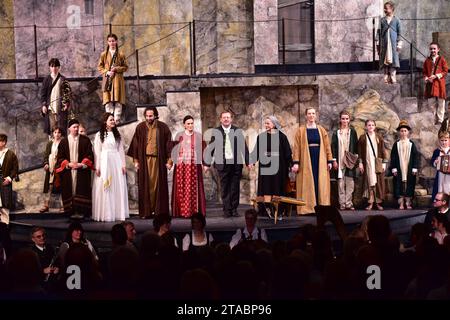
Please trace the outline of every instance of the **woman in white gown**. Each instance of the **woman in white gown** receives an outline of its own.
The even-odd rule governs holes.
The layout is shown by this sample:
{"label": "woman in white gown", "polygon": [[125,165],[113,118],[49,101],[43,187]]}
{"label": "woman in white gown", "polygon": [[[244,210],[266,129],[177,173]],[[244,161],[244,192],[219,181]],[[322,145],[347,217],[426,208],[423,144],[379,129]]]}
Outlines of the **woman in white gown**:
{"label": "woman in white gown", "polygon": [[94,144],[95,163],[96,173],[94,179],[92,191],[93,213],[93,219],[96,221],[111,221],[124,220],[129,217],[128,196],[127,190],[126,173],[125,157],[123,141],[117,128],[112,114],[104,113],[102,127],[95,137]]}

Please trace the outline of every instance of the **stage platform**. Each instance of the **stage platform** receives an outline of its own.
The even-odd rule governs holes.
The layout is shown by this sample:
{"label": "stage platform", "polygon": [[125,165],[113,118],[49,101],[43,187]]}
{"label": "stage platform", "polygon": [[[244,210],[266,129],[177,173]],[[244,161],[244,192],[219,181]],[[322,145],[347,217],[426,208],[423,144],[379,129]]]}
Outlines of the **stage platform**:
{"label": "stage platform", "polygon": [[[55,212],[42,214],[33,212],[38,212],[38,208],[32,209],[25,212],[17,212],[11,213],[11,236],[16,245],[29,242],[31,228],[35,226],[42,226],[47,230],[48,241],[57,246],[64,238],[67,227],[71,221],[68,215]],[[393,232],[402,238],[406,238],[413,224],[424,221],[426,209],[400,210],[386,208],[384,211],[367,211],[363,210],[349,211],[342,211],[341,215],[346,227],[349,232],[358,226],[366,216],[381,214],[388,218]],[[215,240],[229,242],[236,229],[244,227],[244,211],[251,207],[247,205],[241,205],[238,210],[240,217],[223,218],[220,204],[207,204],[207,231],[212,232]],[[291,217],[285,217],[276,223],[268,217],[259,217],[257,225],[266,229],[269,241],[282,240],[288,240],[297,232],[298,228],[306,224],[316,224],[316,215],[297,216],[294,212]],[[82,222],[88,238],[99,248],[108,248],[110,244],[110,231],[115,222],[97,222],[87,219]],[[131,213],[130,220],[135,224],[138,238],[147,231],[153,230],[152,219],[140,219],[136,211]],[[190,219],[174,218],[172,222],[172,230],[180,242],[185,233],[191,231]],[[330,222],[325,225],[333,241],[337,241],[338,237],[334,227]]]}

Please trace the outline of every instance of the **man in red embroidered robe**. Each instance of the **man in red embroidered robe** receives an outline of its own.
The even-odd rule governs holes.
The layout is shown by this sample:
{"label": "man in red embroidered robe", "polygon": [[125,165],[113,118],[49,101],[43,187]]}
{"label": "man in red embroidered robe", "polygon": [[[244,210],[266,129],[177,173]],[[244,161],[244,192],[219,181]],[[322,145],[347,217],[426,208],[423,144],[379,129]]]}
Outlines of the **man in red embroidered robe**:
{"label": "man in red embroidered robe", "polygon": [[69,120],[69,135],[60,142],[58,149],[56,172],[60,175],[64,211],[72,214],[72,218],[80,219],[91,216],[91,171],[93,168],[93,155],[92,144],[88,137],[79,134],[79,121],[75,119]]}

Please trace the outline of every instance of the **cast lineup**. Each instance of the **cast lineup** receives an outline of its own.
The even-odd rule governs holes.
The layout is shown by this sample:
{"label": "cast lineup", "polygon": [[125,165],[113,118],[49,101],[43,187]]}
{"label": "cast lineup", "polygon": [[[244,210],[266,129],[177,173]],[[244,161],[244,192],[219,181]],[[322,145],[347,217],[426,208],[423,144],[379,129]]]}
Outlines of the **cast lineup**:
{"label": "cast lineup", "polygon": [[[297,214],[313,213],[315,205],[331,205],[330,177],[337,179],[339,208],[343,210],[355,210],[353,203],[354,180],[358,172],[362,176],[364,196],[367,200],[366,210],[382,210],[385,193],[384,178],[386,172],[393,175],[394,183],[394,194],[398,201],[399,209],[411,209],[418,169],[418,151],[413,141],[408,138],[412,129],[406,120],[400,121],[397,129],[399,138],[394,144],[389,158],[385,149],[383,137],[377,132],[375,119],[365,119],[365,133],[359,137],[351,124],[351,114],[345,110],[341,111],[337,120],[339,124],[330,139],[326,128],[318,124],[316,110],[312,108],[305,109],[306,124],[298,128],[293,142],[288,140],[275,114],[264,117],[264,131],[257,136],[256,143],[251,151],[247,146],[243,130],[233,125],[234,115],[231,107],[219,115],[220,125],[214,129],[211,140],[206,144],[201,133],[194,131],[194,118],[188,114],[182,119],[184,130],[173,138],[168,125],[160,120],[157,108],[149,107],[144,110],[145,120],[137,125],[127,155],[132,158],[137,173],[139,216],[143,219],[152,218],[160,213],[189,219],[195,213],[206,215],[205,189],[202,175],[213,167],[217,172],[224,217],[239,216],[240,182],[245,165],[250,171],[258,164],[257,196],[265,198],[257,207],[261,214],[266,214],[272,196],[292,196],[305,201],[306,205],[297,207]],[[53,58],[49,61],[50,74],[44,78],[41,91],[41,112],[49,139],[43,161],[45,174],[44,189],[45,198],[40,212],[48,212],[52,196],[61,195],[61,212],[69,213],[75,218],[92,217],[96,221],[122,221],[129,217],[128,192],[126,176],[126,158],[123,139],[117,128],[126,99],[124,74],[128,68],[127,59],[119,49],[116,35],[110,33],[107,37],[107,49],[101,53],[97,68],[102,77],[102,94],[105,111],[101,125],[92,143],[82,132],[86,130],[74,116],[71,108],[72,92],[68,80],[60,73],[61,65],[59,59]],[[429,56],[423,63],[424,95],[430,108],[434,108],[435,123],[441,125],[438,131],[439,145],[434,152],[431,162],[436,169],[433,199],[438,192],[450,193],[450,130],[448,117],[444,119],[446,98],[445,83],[448,67],[445,58],[439,54],[439,43],[431,42],[429,48]],[[399,52],[401,48],[401,22],[394,14],[393,3],[387,2],[384,7],[385,15],[381,20],[378,35],[378,47],[385,83],[397,83],[396,71],[399,67]],[[16,155],[7,146],[8,136],[0,133],[0,209],[2,222],[9,223],[9,211],[12,207],[12,185],[19,166]],[[169,196],[167,175],[173,167],[173,178],[171,200]],[[295,174],[296,194],[290,194],[290,172]]]}

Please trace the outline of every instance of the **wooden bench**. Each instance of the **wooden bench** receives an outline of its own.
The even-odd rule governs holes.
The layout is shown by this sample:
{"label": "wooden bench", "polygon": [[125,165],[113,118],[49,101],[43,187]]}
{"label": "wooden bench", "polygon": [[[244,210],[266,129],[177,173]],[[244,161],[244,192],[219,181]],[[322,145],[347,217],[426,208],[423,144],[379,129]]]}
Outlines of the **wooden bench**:
{"label": "wooden bench", "polygon": [[[288,212],[289,218],[291,215],[293,206],[297,207],[298,206],[303,206],[306,204],[303,200],[289,197],[281,196],[271,196],[270,203],[275,206],[274,218],[274,222],[276,225],[278,216],[279,206],[282,202],[289,205]],[[257,209],[257,204],[260,203],[267,203],[264,196],[257,196],[256,198],[252,198],[251,201],[254,208]]]}

